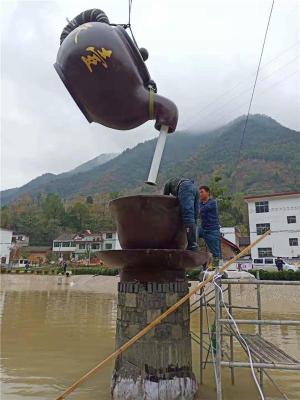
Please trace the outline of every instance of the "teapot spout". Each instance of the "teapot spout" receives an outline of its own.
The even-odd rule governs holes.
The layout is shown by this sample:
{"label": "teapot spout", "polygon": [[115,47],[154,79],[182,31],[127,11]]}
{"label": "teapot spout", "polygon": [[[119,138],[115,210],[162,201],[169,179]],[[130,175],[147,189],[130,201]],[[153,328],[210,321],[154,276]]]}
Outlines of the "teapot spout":
{"label": "teapot spout", "polygon": [[162,126],[168,126],[168,133],[173,133],[176,129],[178,118],[178,110],[176,105],[170,100],[164,97],[159,95],[155,95],[154,110],[155,128],[160,131]]}

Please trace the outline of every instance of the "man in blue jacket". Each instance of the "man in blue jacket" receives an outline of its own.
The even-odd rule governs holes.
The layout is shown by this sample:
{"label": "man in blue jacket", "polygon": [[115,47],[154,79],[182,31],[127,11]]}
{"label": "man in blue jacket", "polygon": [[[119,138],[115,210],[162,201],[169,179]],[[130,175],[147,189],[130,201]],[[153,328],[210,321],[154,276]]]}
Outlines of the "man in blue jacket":
{"label": "man in blue jacket", "polygon": [[199,249],[198,245],[197,226],[197,222],[199,211],[199,194],[197,188],[192,180],[183,178],[173,178],[168,180],[164,188],[164,195],[172,195],[178,198],[179,203],[182,217],[184,225],[186,230],[188,246],[187,245],[187,250],[198,251]]}
{"label": "man in blue jacket", "polygon": [[200,209],[201,227],[198,231],[199,238],[203,238],[208,248],[213,256],[213,265],[214,267],[218,266],[221,255],[221,242],[220,225],[216,200],[210,197],[210,191],[209,187],[205,186],[200,186],[199,190],[200,196]]}

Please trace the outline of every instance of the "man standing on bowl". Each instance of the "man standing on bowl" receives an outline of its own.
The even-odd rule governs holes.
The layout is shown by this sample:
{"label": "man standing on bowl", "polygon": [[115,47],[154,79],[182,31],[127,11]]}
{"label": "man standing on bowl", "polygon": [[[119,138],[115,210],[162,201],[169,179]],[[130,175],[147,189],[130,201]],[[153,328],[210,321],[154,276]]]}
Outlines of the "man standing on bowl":
{"label": "man standing on bowl", "polygon": [[181,211],[183,222],[186,230],[188,246],[187,245],[187,250],[195,251],[199,250],[198,244],[197,225],[197,221],[199,213],[199,193],[193,181],[189,179],[181,178],[170,178],[166,183],[164,187],[164,195],[172,195],[178,199]]}
{"label": "man standing on bowl", "polygon": [[199,186],[200,202],[200,209],[201,227],[198,232],[199,238],[203,238],[208,248],[213,256],[213,266],[215,267],[219,265],[219,261],[221,257],[221,242],[220,225],[217,206],[216,200],[211,197],[209,187],[205,186]]}

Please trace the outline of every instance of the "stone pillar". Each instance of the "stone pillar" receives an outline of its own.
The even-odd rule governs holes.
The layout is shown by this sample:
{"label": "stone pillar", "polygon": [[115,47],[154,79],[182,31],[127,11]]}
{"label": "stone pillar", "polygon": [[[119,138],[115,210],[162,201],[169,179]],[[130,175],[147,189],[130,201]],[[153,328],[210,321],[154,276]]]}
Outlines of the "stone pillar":
{"label": "stone pillar", "polygon": [[[112,380],[112,399],[117,400],[192,400],[197,390],[197,385],[195,377],[192,371],[192,359],[190,329],[190,315],[189,302],[185,302],[179,309],[169,316],[136,343],[117,358]],[[188,282],[176,282],[160,283],[156,282],[140,283],[120,282],[118,288],[118,303],[116,337],[116,346],[119,347],[131,338],[168,308],[175,303],[188,292]]]}

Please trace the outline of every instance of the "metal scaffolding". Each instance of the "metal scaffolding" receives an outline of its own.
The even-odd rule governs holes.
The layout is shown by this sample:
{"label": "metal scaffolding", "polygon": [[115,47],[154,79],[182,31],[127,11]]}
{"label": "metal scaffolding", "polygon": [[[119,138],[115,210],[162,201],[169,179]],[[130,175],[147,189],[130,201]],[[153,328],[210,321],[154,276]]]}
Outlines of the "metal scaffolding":
{"label": "metal scaffolding", "polygon": [[[300,282],[294,281],[271,281],[259,280],[259,273],[256,279],[220,279],[216,282],[219,287],[210,287],[208,293],[201,289],[199,298],[191,304],[191,314],[199,309],[199,335],[192,332],[192,339],[199,345],[200,359],[200,384],[204,384],[204,371],[207,364],[213,364],[216,389],[216,400],[223,400],[222,387],[222,367],[229,367],[231,372],[231,384],[235,385],[235,368],[251,368],[251,363],[234,360],[234,349],[236,344],[241,346],[246,353],[250,350],[253,362],[252,366],[259,373],[259,383],[262,390],[264,385],[264,375],[268,378],[280,393],[284,399],[289,399],[266,370],[300,370],[300,362],[263,337],[263,326],[270,325],[286,325],[300,326],[300,320],[272,320],[262,319],[261,285],[281,285],[300,286]],[[233,304],[232,297],[232,285],[246,285],[255,285],[256,291],[256,306],[245,306]],[[231,316],[234,310],[256,311],[256,319],[235,319],[236,325],[257,325],[257,334],[242,334],[242,339],[238,334],[234,322],[223,314],[225,304]],[[223,293],[227,292],[227,303],[223,304],[220,287]],[[208,310],[213,311],[213,323],[209,320]]]}

